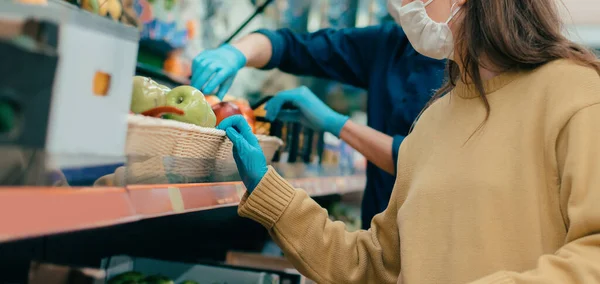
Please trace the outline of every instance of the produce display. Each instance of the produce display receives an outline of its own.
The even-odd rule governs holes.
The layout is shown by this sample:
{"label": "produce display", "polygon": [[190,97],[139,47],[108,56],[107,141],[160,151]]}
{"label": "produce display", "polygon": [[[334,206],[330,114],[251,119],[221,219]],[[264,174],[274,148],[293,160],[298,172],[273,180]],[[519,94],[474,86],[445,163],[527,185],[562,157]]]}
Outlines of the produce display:
{"label": "produce display", "polygon": [[202,92],[190,86],[180,86],[171,90],[165,86],[159,84],[149,78],[138,76],[134,76],[133,83],[132,96],[130,110],[132,113],[155,117],[159,118],[170,119],[193,124],[204,127],[214,128],[216,125],[216,119],[215,115]]}
{"label": "produce display", "polygon": [[[254,133],[257,134],[268,135],[270,132],[270,123],[266,122],[260,122],[256,121],[254,127]],[[265,104],[264,104],[257,108],[257,109],[253,110],[253,116],[256,117],[265,117],[266,115]]]}
{"label": "produce display", "polygon": [[210,106],[201,92],[193,87],[189,86],[179,86],[170,91],[166,96],[166,106],[177,108],[184,112],[184,115],[172,114],[167,114],[163,117],[165,118],[193,124],[204,127],[215,127],[219,122]]}
{"label": "produce display", "polygon": [[203,127],[213,128],[224,119],[230,116],[238,114],[243,116],[254,131],[256,121],[254,113],[247,100],[225,96],[223,101],[212,95],[205,96],[202,92],[191,86],[179,86],[171,90],[168,87],[161,85],[149,78],[138,76],[134,76],[133,82],[132,96],[130,110],[132,113],[159,118],[175,120],[196,125]]}
{"label": "produce display", "polygon": [[170,90],[168,87],[161,85],[149,78],[138,76],[133,77],[133,86],[131,103],[130,110],[134,113],[139,114],[157,107],[166,105],[166,95]]}
{"label": "produce display", "polygon": [[226,118],[233,115],[241,115],[242,113],[238,106],[235,104],[231,102],[220,102],[216,104],[212,107],[212,108],[215,113],[217,117],[217,124],[219,123]]}
{"label": "produce display", "polygon": [[242,115],[251,127],[252,131],[256,134],[255,127],[256,122],[256,118],[254,112],[249,103],[247,100],[237,99],[233,99],[229,100],[226,100],[236,104],[240,110]]}
{"label": "produce display", "polygon": [[212,95],[209,95],[205,96],[205,97],[208,103],[212,106],[213,106],[218,103],[222,101],[216,96]]}
{"label": "produce display", "polygon": [[[160,275],[155,275],[145,276],[139,272],[132,271],[126,272],[115,276],[110,279],[106,284],[175,284],[175,282],[167,277]],[[185,280],[177,284],[199,284],[198,282],[191,280]]]}
{"label": "produce display", "polygon": [[[232,115],[243,115],[254,131],[255,116],[249,104],[245,99],[230,98],[222,102],[216,97],[205,95],[194,87],[184,85],[170,89],[146,77],[136,76],[133,80],[130,114],[138,114],[127,118],[128,125],[126,151],[128,158],[127,165],[117,168],[114,173],[103,175],[95,181],[94,186],[122,186],[128,184],[194,183],[219,181],[234,178],[239,173],[231,155],[232,148],[222,147],[226,141],[223,134],[207,128],[214,128],[218,122]],[[257,137],[260,145],[268,161],[272,161],[277,150],[282,146],[283,142],[278,137],[268,137],[268,133]],[[169,123],[162,123],[162,119],[178,121]],[[189,127],[191,123],[199,127]],[[142,116],[155,118],[148,119]],[[0,119],[2,113],[0,107]]]}
{"label": "produce display", "polygon": [[[217,96],[211,95],[204,96],[207,101],[211,106],[217,117],[217,125],[225,118],[232,115],[237,114],[241,114],[246,120],[255,134],[256,117],[254,111],[247,100],[233,97],[229,95],[225,95],[222,102]],[[230,105],[233,104],[239,108],[239,112],[235,109],[236,108]],[[264,133],[262,134],[268,135],[268,133]]]}

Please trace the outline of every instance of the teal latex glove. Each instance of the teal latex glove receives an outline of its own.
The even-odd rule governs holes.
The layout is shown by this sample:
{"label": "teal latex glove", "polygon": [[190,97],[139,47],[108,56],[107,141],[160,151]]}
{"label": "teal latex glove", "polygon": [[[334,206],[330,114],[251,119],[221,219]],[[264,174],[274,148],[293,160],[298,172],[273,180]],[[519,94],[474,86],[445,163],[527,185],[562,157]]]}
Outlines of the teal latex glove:
{"label": "teal latex glove", "polygon": [[228,44],[226,44],[218,48],[202,52],[193,59],[192,66],[192,76],[191,83],[194,88],[201,90],[205,95],[212,94],[218,88],[216,95],[219,99],[223,98],[231,86],[238,71],[245,66],[247,59],[238,49]]}
{"label": "teal latex glove", "polygon": [[223,120],[217,127],[217,129],[224,130],[233,144],[233,155],[241,178],[249,193],[253,191],[268,171],[267,163],[262,150],[256,137],[252,132],[250,127],[242,115],[234,115]]}
{"label": "teal latex glove", "polygon": [[332,133],[333,134],[338,137],[344,125],[349,118],[334,111],[330,108],[313,93],[309,88],[303,86],[298,88],[280,92],[267,102],[265,107],[267,120],[272,121],[276,119],[282,107],[286,103],[290,103],[298,108],[304,117],[314,126],[320,130]]}

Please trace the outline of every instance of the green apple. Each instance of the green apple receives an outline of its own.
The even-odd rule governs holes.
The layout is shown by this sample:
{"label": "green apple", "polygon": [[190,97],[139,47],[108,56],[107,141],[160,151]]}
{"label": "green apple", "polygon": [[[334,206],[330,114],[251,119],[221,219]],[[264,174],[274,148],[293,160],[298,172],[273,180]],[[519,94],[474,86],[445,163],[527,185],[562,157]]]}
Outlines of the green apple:
{"label": "green apple", "polygon": [[163,89],[163,91],[165,95],[165,97],[167,93],[171,91],[171,89],[166,86],[158,84],[158,86],[162,91]]}
{"label": "green apple", "polygon": [[216,123],[216,117],[208,102],[206,100],[203,93],[191,86],[180,86],[171,90],[166,96],[166,105],[169,106],[178,108],[184,111],[184,115],[169,114],[164,116],[165,118],[193,124],[204,127],[215,127]]}
{"label": "green apple", "polygon": [[164,106],[166,103],[166,94],[169,90],[166,86],[160,85],[154,81],[149,78],[144,77],[140,76],[135,76],[133,79],[133,84],[132,97],[131,101],[130,110],[134,113],[141,113],[150,109],[160,106]]}

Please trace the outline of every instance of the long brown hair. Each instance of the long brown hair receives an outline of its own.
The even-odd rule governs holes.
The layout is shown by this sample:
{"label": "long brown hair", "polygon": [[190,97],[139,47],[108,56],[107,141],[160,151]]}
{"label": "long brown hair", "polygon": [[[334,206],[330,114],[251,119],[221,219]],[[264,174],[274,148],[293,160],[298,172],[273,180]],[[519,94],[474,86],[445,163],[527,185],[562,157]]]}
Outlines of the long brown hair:
{"label": "long brown hair", "polygon": [[[567,39],[562,33],[562,22],[558,12],[556,0],[467,0],[461,11],[462,25],[455,36],[457,49],[462,58],[455,58],[460,61],[465,74],[461,74],[459,67],[456,62],[449,61],[447,68],[448,80],[431,99],[430,104],[453,89],[459,80],[473,83],[487,110],[486,121],[490,113],[490,106],[485,94],[483,81],[480,74],[480,66],[498,73],[505,72],[531,70],[557,59],[569,59],[579,64],[593,68],[600,74],[600,62],[591,51]],[[488,66],[483,65],[482,58],[485,62]]]}

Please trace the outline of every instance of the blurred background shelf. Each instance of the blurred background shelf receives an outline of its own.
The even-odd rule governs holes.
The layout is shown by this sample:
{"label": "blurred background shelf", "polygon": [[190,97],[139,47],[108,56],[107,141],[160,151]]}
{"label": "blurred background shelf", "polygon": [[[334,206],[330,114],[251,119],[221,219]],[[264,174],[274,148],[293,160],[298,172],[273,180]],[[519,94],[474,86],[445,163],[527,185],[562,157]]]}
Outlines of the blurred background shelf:
{"label": "blurred background shelf", "polygon": [[600,25],[570,25],[566,27],[567,33],[567,37],[571,40],[597,50],[600,50]]}

